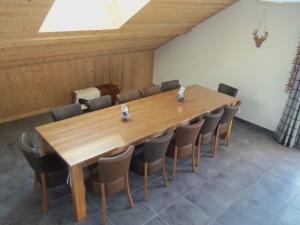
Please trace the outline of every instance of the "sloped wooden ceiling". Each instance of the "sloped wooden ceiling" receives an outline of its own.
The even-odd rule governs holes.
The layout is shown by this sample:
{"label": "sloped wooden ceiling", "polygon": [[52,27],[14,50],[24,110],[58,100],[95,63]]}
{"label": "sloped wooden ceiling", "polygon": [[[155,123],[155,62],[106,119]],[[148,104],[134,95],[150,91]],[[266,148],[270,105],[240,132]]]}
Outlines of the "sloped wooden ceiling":
{"label": "sloped wooden ceiling", "polygon": [[0,0],[0,68],[61,60],[105,54],[110,53],[155,49],[177,36],[188,32],[196,25],[227,7],[238,0],[153,0],[119,30],[103,31],[94,31],[59,33],[38,33],[39,28],[53,3],[53,0]]}

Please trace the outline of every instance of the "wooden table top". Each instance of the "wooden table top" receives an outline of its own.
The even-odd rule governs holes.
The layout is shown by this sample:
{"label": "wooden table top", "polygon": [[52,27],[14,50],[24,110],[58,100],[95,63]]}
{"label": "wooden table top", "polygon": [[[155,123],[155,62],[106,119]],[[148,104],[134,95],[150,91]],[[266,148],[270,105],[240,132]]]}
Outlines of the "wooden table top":
{"label": "wooden table top", "polygon": [[178,90],[171,91],[133,101],[126,103],[128,104],[131,117],[130,121],[125,122],[120,120],[120,114],[121,106],[119,105],[74,117],[73,118],[51,123],[35,128],[45,141],[71,166],[82,164],[87,164],[102,155],[119,151],[130,144],[143,140],[180,124],[185,123],[194,118],[228,104],[233,104],[239,100],[237,99],[197,85],[187,86],[184,103],[181,103],[176,100]]}

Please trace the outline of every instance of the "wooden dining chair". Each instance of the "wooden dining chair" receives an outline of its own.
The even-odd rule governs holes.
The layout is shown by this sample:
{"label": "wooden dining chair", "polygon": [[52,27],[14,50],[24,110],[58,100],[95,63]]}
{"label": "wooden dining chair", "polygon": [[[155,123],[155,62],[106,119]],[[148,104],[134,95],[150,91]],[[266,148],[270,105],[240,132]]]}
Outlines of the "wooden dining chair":
{"label": "wooden dining chair", "polygon": [[211,149],[212,157],[215,157],[218,141],[220,127],[218,125],[224,111],[223,108],[218,110],[216,112],[212,112],[205,115],[204,118],[205,121],[201,130],[199,134],[197,146],[197,161],[196,165],[198,166],[201,156],[201,145],[204,144],[211,144]]}
{"label": "wooden dining chair", "polygon": [[218,92],[234,97],[236,97],[237,93],[238,93],[238,89],[236,88],[223,83],[220,83],[218,87]]}
{"label": "wooden dining chair", "polygon": [[139,91],[140,90],[130,90],[132,91],[121,92],[121,93],[117,95],[117,103],[120,104],[121,104],[131,101],[138,99],[142,97]]}
{"label": "wooden dining chair", "polygon": [[51,112],[52,117],[54,121],[58,121],[69,118],[80,115],[82,114],[81,105],[82,104],[75,103],[73,104],[71,104],[54,109]]}
{"label": "wooden dining chair", "polygon": [[195,144],[200,130],[201,130],[204,123],[204,119],[203,121],[202,119],[196,123],[187,125],[184,125],[177,127],[175,134],[167,152],[167,156],[173,158],[173,178],[177,177],[176,176],[176,169],[177,159],[182,158],[187,156],[191,156],[192,162],[192,169],[194,173],[195,171],[195,157],[194,159]]}
{"label": "wooden dining chair", "polygon": [[180,84],[178,80],[173,80],[169,81],[163,82],[161,84],[161,91],[164,92],[176,89],[179,89],[180,88]]}
{"label": "wooden dining chair", "polygon": [[97,163],[97,170],[92,176],[91,181],[91,185],[93,189],[99,189],[94,191],[94,193],[99,190],[101,191],[102,207],[102,223],[106,225],[106,195],[112,195],[125,189],[127,195],[128,201],[131,208],[135,207],[134,205],[130,191],[129,182],[129,169],[132,156],[134,150],[134,146],[132,145],[127,148],[127,150],[120,154],[116,156],[105,158],[100,158]]}
{"label": "wooden dining chair", "polygon": [[146,87],[142,89],[139,90],[142,97],[146,97],[161,93],[160,86],[158,85],[151,85],[153,86]]}
{"label": "wooden dining chair", "polygon": [[38,186],[39,182],[42,186],[42,190],[43,212],[48,212],[48,188],[50,188],[65,184],[67,179],[68,171],[68,167],[63,160],[54,153],[43,156],[42,157],[41,153],[40,145],[38,145],[36,141],[36,137],[32,134],[26,133],[22,133],[22,134],[19,140],[19,147],[24,156],[34,172],[34,179],[33,192],[37,194]]}
{"label": "wooden dining chair", "polygon": [[107,96],[103,96],[87,101],[87,103],[86,104],[89,112],[90,112],[106,108],[112,106],[112,97],[109,95],[105,95]]}
{"label": "wooden dining chair", "polygon": [[162,176],[164,184],[167,188],[168,185],[166,172],[165,159],[166,153],[172,137],[173,135],[173,130],[169,130],[167,133],[160,137],[155,138],[148,140],[143,144],[139,146],[137,146],[133,154],[131,166],[131,170],[138,175],[144,176],[144,200],[146,201],[148,198],[148,176],[153,174],[162,169]]}
{"label": "wooden dining chair", "polygon": [[218,127],[219,125],[219,137],[226,140],[225,141],[226,145],[229,146],[229,143],[231,135],[232,126],[234,117],[240,108],[241,102],[239,101],[233,106],[228,105],[224,107],[224,112],[221,118]]}

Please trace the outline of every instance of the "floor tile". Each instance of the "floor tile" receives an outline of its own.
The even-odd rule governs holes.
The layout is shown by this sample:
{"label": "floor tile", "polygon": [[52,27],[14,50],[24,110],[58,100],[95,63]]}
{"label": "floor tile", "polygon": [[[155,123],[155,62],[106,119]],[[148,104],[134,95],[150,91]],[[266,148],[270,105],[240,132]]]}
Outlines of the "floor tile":
{"label": "floor tile", "polygon": [[291,205],[299,210],[300,210],[300,191],[295,198],[293,200],[291,204]]}
{"label": "floor tile", "polygon": [[[195,171],[195,174],[192,170],[191,162],[186,163],[178,166],[177,169],[176,177],[174,180],[172,175],[170,174],[168,177],[169,182],[171,187],[172,188],[181,195],[185,195],[196,187],[199,186],[205,182],[207,180],[199,176]],[[196,170],[198,169],[197,167]]]}
{"label": "floor tile", "polygon": [[299,168],[294,165],[290,164],[287,162],[281,162],[273,168],[271,172],[274,175],[282,178],[286,180],[286,182],[291,183],[300,187],[300,177]]}
{"label": "floor tile", "polygon": [[225,169],[215,177],[199,187],[192,191],[187,197],[190,200],[200,207],[204,212],[211,216],[216,216],[238,198],[238,196],[256,181],[262,174],[262,170],[253,165],[252,165],[245,161],[241,160],[235,164]]}
{"label": "floor tile", "polygon": [[300,211],[297,209],[293,207],[288,206],[287,208],[282,211],[279,215],[279,220],[282,225],[299,225],[300,221]]}
{"label": "floor tile", "polygon": [[169,225],[163,221],[160,217],[156,217],[150,220],[150,221],[145,224],[146,225]]}
{"label": "floor tile", "polygon": [[[53,204],[49,205],[49,215],[50,215],[54,218],[58,225],[65,225],[70,224],[74,225],[76,222],[74,214],[74,209],[72,200],[71,196],[66,196]],[[96,207],[94,203],[93,203],[87,198],[86,204],[87,206],[87,215],[92,215],[96,213],[96,212],[100,214],[100,209]]]}
{"label": "floor tile", "polygon": [[32,185],[29,185],[20,181],[15,181],[15,183],[12,183],[8,186],[0,186],[0,220],[3,224],[11,222],[28,215],[31,215],[37,212],[41,209],[42,203],[39,197],[33,194],[32,189]]}
{"label": "floor tile", "polygon": [[[93,215],[88,216],[85,220],[84,220],[80,222],[77,222],[76,225],[102,225],[102,216],[100,212],[97,212]],[[113,224],[109,219],[108,217],[106,221],[107,223],[107,225],[113,225]]]}
{"label": "floor tile", "polygon": [[154,216],[154,214],[145,204],[144,205],[142,200],[140,200],[133,195],[133,200],[135,205],[133,209],[130,207],[128,202],[127,197],[122,198],[117,202],[113,204],[107,208],[107,215],[110,220],[116,225],[141,225],[148,221],[150,218]]}
{"label": "floor tile", "polygon": [[260,210],[260,208],[255,206],[255,205],[248,201],[243,199],[240,199],[240,200],[236,202],[224,211],[217,219],[218,222],[223,225],[242,225],[240,224],[247,225],[280,225],[279,221],[274,219],[276,215],[277,214],[275,214],[271,212],[267,212]]}
{"label": "floor tile", "polygon": [[11,223],[10,225],[56,225],[56,222],[46,214],[42,213],[36,213],[35,215],[26,217],[21,219],[21,220]]}
{"label": "floor tile", "polygon": [[[158,213],[162,210],[167,207],[174,202],[177,198],[181,196],[181,194],[177,191],[176,190],[176,186],[171,183],[174,181],[169,181],[169,185],[168,187],[164,187],[163,182],[159,179],[160,180],[156,180],[148,185],[148,198],[145,204],[150,208],[157,213]],[[144,198],[144,190],[139,190],[136,194],[139,198],[139,199],[143,200]]]}
{"label": "floor tile", "polygon": [[204,212],[190,201],[185,198],[179,198],[174,204],[162,212],[160,215],[168,224],[177,225],[191,225],[195,224],[200,225],[205,225],[209,223],[210,217]]}
{"label": "floor tile", "polygon": [[265,177],[252,187],[243,197],[246,200],[250,203],[253,204],[262,211],[266,212],[271,210],[275,212],[279,213],[294,199],[300,188],[290,183],[285,182],[285,180],[278,177],[267,174],[266,173]]}

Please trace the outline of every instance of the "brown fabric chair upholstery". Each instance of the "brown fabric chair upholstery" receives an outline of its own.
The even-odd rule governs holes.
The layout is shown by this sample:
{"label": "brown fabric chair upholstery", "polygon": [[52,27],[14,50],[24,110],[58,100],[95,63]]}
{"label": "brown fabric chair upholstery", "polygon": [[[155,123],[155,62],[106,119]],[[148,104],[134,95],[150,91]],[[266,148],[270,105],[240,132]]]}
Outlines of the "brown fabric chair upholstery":
{"label": "brown fabric chair upholstery", "polygon": [[146,97],[161,93],[160,86],[158,85],[153,85],[148,87],[147,87],[139,90],[141,94],[142,97]]}
{"label": "brown fabric chair upholstery", "polygon": [[80,115],[82,114],[81,105],[79,104],[72,104],[64,106],[52,110],[51,113],[52,117],[54,121],[57,121],[69,118]]}
{"label": "brown fabric chair upholstery", "polygon": [[240,107],[241,103],[239,100],[236,105],[232,106],[228,106],[230,105],[224,107],[224,112],[221,118],[218,127],[219,125],[219,137],[224,138],[226,142],[226,145],[229,146],[229,142],[231,134],[232,125],[233,123],[233,119]]}
{"label": "brown fabric chair upholstery", "polygon": [[160,137],[148,140],[144,144],[137,146],[133,154],[133,157],[131,165],[131,170],[135,173],[141,176],[144,176],[144,198],[146,202],[148,195],[148,190],[147,186],[148,180],[148,175],[151,175],[160,170],[162,170],[163,178],[164,183],[166,187],[168,186],[166,173],[165,168],[165,159],[166,153],[173,135],[173,130],[169,130],[167,133]]}
{"label": "brown fabric chair upholstery", "polygon": [[131,101],[138,99],[142,97],[139,91],[137,90],[133,90],[129,91],[123,92],[117,95],[117,103],[120,104],[121,104]]}
{"label": "brown fabric chair upholstery", "polygon": [[235,97],[236,97],[237,93],[238,93],[238,89],[235,88],[230,86],[223,83],[220,83],[218,87],[218,92],[223,93],[230,96]]}
{"label": "brown fabric chair upholstery", "polygon": [[106,108],[112,106],[112,97],[109,95],[105,95],[107,96],[102,96],[88,101],[86,104],[88,108],[88,112],[89,110],[90,112]]}
{"label": "brown fabric chair upholstery", "polygon": [[172,80],[170,81],[162,82],[161,85],[161,91],[163,92],[172,90],[177,89],[181,88],[180,87],[179,81],[177,80]]}
{"label": "brown fabric chair upholstery", "polygon": [[45,156],[41,156],[40,151],[41,151],[39,143],[34,142],[35,137],[32,136],[35,134],[23,133],[22,134],[19,140],[19,147],[24,156],[31,167],[34,171],[34,193],[36,193],[38,188],[38,183],[40,183],[42,187],[43,199],[43,211],[46,212],[48,211],[48,188],[55,187],[66,183],[68,172],[68,168],[64,161],[55,154],[50,154]]}
{"label": "brown fabric chair upholstery", "polygon": [[[211,144],[212,158],[215,155],[217,146],[219,130],[218,124],[224,112],[224,110],[223,109],[219,109],[219,110],[213,113],[208,113],[204,118],[205,121],[202,129],[200,132],[197,145],[198,145],[197,158],[197,166],[199,162],[201,155],[201,144]],[[216,133],[216,138],[215,135],[215,131]]]}
{"label": "brown fabric chair upholstery", "polygon": [[196,143],[199,132],[201,130],[205,120],[201,120],[196,123],[188,125],[185,125],[177,127],[174,137],[171,143],[167,152],[168,156],[173,158],[173,176],[175,179],[176,175],[176,167],[177,159],[180,158],[187,156],[191,156],[192,158],[192,168],[194,173],[195,171],[195,166],[194,151],[195,143]]}
{"label": "brown fabric chair upholstery", "polygon": [[101,190],[102,206],[102,223],[106,225],[106,195],[112,195],[116,193],[125,189],[128,199],[130,205],[133,209],[134,205],[131,195],[129,185],[129,180],[128,176],[130,164],[132,156],[134,150],[134,146],[130,145],[127,150],[117,156],[105,158],[101,158],[98,160],[97,171],[93,175],[91,182],[92,188],[97,188]]}

